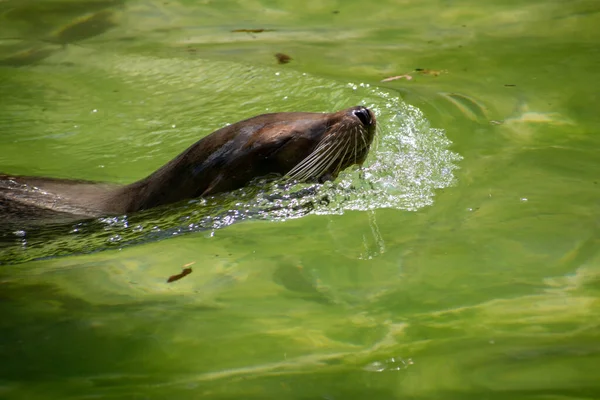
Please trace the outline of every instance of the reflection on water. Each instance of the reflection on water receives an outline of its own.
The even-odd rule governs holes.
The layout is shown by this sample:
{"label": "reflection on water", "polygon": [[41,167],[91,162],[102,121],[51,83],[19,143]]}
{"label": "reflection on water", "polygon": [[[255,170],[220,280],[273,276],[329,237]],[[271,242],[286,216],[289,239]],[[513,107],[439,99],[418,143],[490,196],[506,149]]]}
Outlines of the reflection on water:
{"label": "reflection on water", "polygon": [[124,0],[105,0],[88,2],[71,2],[67,4],[62,1],[28,2],[5,2],[0,5],[0,65],[19,67],[38,63],[50,56],[63,50],[65,45],[74,44],[98,36],[117,26],[117,16],[115,8],[124,4]]}
{"label": "reflection on water", "polygon": [[17,67],[34,64],[41,61],[60,50],[58,47],[54,46],[45,45],[43,46],[34,47],[10,46],[16,48],[15,52],[10,51],[5,47],[3,52],[7,55],[0,60],[0,65],[3,65]]}
{"label": "reflection on water", "polygon": [[65,44],[75,43],[95,36],[100,35],[116,25],[114,21],[115,13],[109,10],[103,10],[103,11],[82,17],[66,26],[61,28],[53,34],[50,40],[55,39],[58,43]]}

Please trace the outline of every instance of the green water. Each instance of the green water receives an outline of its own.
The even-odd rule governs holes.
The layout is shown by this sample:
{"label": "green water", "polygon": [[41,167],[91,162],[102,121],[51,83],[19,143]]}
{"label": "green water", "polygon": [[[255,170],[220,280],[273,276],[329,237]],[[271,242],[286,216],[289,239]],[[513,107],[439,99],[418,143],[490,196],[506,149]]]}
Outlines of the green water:
{"label": "green water", "polygon": [[[13,399],[266,399],[593,399],[600,398],[600,120],[598,113],[600,76],[600,3],[596,1],[379,1],[377,5],[353,1],[7,1],[0,2],[0,172],[126,183],[144,177],[199,138],[228,123],[268,111],[330,111],[362,103],[377,111],[380,132],[363,171],[348,171],[335,185],[318,189],[332,200],[303,212],[255,213],[270,204],[262,193],[240,192],[224,199],[182,205],[139,216],[126,216],[70,227],[66,233],[1,232],[5,240],[0,250],[0,398]],[[190,262],[194,272],[173,284],[165,281]],[[292,57],[290,64],[278,65],[274,54],[280,52]],[[268,29],[259,33],[231,32],[237,29]],[[380,80],[407,74],[413,79]]]}

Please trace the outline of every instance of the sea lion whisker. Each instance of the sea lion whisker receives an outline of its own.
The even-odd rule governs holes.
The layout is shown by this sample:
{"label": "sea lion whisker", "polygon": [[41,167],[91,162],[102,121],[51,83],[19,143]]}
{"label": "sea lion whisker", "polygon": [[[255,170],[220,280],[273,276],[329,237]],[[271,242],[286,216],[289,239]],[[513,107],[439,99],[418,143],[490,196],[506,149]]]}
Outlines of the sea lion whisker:
{"label": "sea lion whisker", "polygon": [[[314,165],[310,169],[306,171],[304,179],[317,178],[324,174],[327,170],[339,156],[343,150],[345,143],[342,141],[336,141],[335,146],[329,147],[327,152],[320,154],[320,157]],[[334,151],[338,151],[337,152],[333,156]]]}
{"label": "sea lion whisker", "polygon": [[335,167],[332,172],[333,174],[337,174],[340,170],[340,168],[343,163],[347,153],[350,146],[350,141],[347,141],[344,145],[336,155],[336,156],[331,158],[328,167],[334,164],[334,162],[338,161],[337,165]]}
{"label": "sea lion whisker", "polygon": [[372,138],[373,137],[368,137],[369,133],[366,129],[361,129],[360,132],[361,137],[363,144],[359,157],[361,165],[363,164],[369,151]]}
{"label": "sea lion whisker", "polygon": [[356,138],[355,131],[354,129],[350,131],[352,136],[351,137],[349,141],[348,139],[348,148],[349,152],[348,154],[344,154],[344,158],[343,156],[344,161],[349,161],[353,159],[353,154],[354,156],[357,147],[357,143]]}
{"label": "sea lion whisker", "polygon": [[360,136],[362,140],[363,144],[363,148],[362,146],[363,151],[368,152],[370,146],[370,142],[369,142],[367,137],[368,133],[365,129],[361,129],[360,132]]}
{"label": "sea lion whisker", "polygon": [[[351,141],[347,141],[345,149],[344,154],[341,158],[340,156],[339,162],[335,170],[335,173],[339,173],[342,169],[344,161],[346,160],[346,156],[348,152],[352,147],[351,145]],[[352,152],[350,155],[350,159],[352,156]]]}
{"label": "sea lion whisker", "polygon": [[366,149],[370,146],[369,145],[365,136],[367,135],[367,131],[363,128],[358,128],[359,133],[364,145],[364,147],[362,148]]}
{"label": "sea lion whisker", "polygon": [[[340,165],[343,161],[350,144],[350,142],[346,142],[344,147],[341,147],[334,157],[330,157],[329,162],[325,168],[320,171],[319,171],[318,175],[315,175],[315,177],[319,177],[333,165],[335,161],[339,158],[340,160]],[[332,173],[336,175],[339,171],[340,170],[336,168]],[[345,154],[341,157],[339,157],[342,151],[343,149]]]}
{"label": "sea lion whisker", "polygon": [[379,147],[379,142],[380,130],[381,128],[377,124],[374,134],[374,138],[375,142],[374,147],[376,151]]}
{"label": "sea lion whisker", "polygon": [[331,150],[332,146],[336,143],[327,143],[319,146],[311,153],[291,170],[285,175],[289,179],[295,179],[300,180],[309,174],[311,170],[315,168],[319,163],[322,159],[324,154]]}
{"label": "sea lion whisker", "polygon": [[330,153],[334,152],[337,148],[342,146],[344,142],[333,140],[328,140],[330,141],[320,143],[315,150],[304,159],[290,171],[287,174],[288,179],[305,180],[314,175],[315,171],[319,171],[323,168],[320,168],[326,161]]}
{"label": "sea lion whisker", "polygon": [[[313,178],[317,178],[323,175],[331,166],[340,155],[344,148],[344,142],[339,141],[339,146],[330,149],[329,153],[323,153],[321,160],[318,165],[314,168],[310,170],[307,179]],[[336,150],[338,151],[333,156],[333,152]]]}
{"label": "sea lion whisker", "polygon": [[349,155],[348,160],[353,160],[355,164],[358,151],[358,139],[357,135],[359,134],[358,130],[355,126],[351,131],[353,143],[352,150],[350,154]]}
{"label": "sea lion whisker", "polygon": [[354,145],[353,154],[354,164],[358,163],[357,162],[358,150],[358,136],[361,136],[362,139],[362,136],[360,130],[359,128],[355,129],[356,133],[354,136]]}

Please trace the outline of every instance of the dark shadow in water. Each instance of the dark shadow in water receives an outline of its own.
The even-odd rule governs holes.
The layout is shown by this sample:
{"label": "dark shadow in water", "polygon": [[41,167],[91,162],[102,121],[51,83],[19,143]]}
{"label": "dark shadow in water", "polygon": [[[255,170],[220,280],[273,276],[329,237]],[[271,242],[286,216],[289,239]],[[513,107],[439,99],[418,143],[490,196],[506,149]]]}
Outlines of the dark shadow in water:
{"label": "dark shadow in water", "polygon": [[334,303],[333,300],[319,289],[316,283],[316,279],[309,274],[301,265],[291,265],[293,264],[282,262],[276,269],[273,274],[273,281],[287,289],[296,296],[304,300],[311,301],[325,305],[329,305]]}
{"label": "dark shadow in water", "polygon": [[[21,381],[37,381],[45,378],[61,376],[69,364],[76,365],[80,373],[95,373],[115,363],[115,354],[125,357],[135,355],[144,348],[143,331],[134,337],[123,333],[117,341],[113,334],[108,335],[106,330],[94,329],[93,324],[86,323],[86,316],[101,315],[135,315],[136,308],[121,309],[122,305],[110,306],[98,306],[64,293],[51,285],[29,285],[24,287],[21,283],[4,283],[2,287],[2,298],[0,298],[0,311],[3,317],[0,321],[0,330],[2,334],[2,344],[0,348],[0,358],[4,360],[35,360],[35,362],[12,363],[0,363],[0,375],[3,379]],[[88,350],[100,346],[109,346],[104,351],[92,353]],[[40,357],[39,354],[52,355],[48,357]]]}
{"label": "dark shadow in water", "polygon": [[0,65],[18,67],[35,64],[60,51],[68,44],[74,44],[103,34],[117,26],[115,8],[123,6],[126,0],[106,0],[87,2],[57,1],[31,2],[11,2],[0,7],[0,23],[4,23],[9,29],[13,25],[18,33],[15,38],[0,37],[0,39],[8,43],[0,46]]}

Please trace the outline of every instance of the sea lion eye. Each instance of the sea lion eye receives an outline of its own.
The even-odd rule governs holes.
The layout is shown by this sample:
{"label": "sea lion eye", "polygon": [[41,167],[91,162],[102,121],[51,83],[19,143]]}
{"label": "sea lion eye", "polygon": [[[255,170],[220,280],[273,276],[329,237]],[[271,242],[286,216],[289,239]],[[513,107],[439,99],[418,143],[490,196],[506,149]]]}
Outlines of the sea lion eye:
{"label": "sea lion eye", "polygon": [[366,126],[370,126],[372,123],[371,115],[367,109],[363,107],[361,107],[352,111],[355,116],[360,120],[362,124]]}

